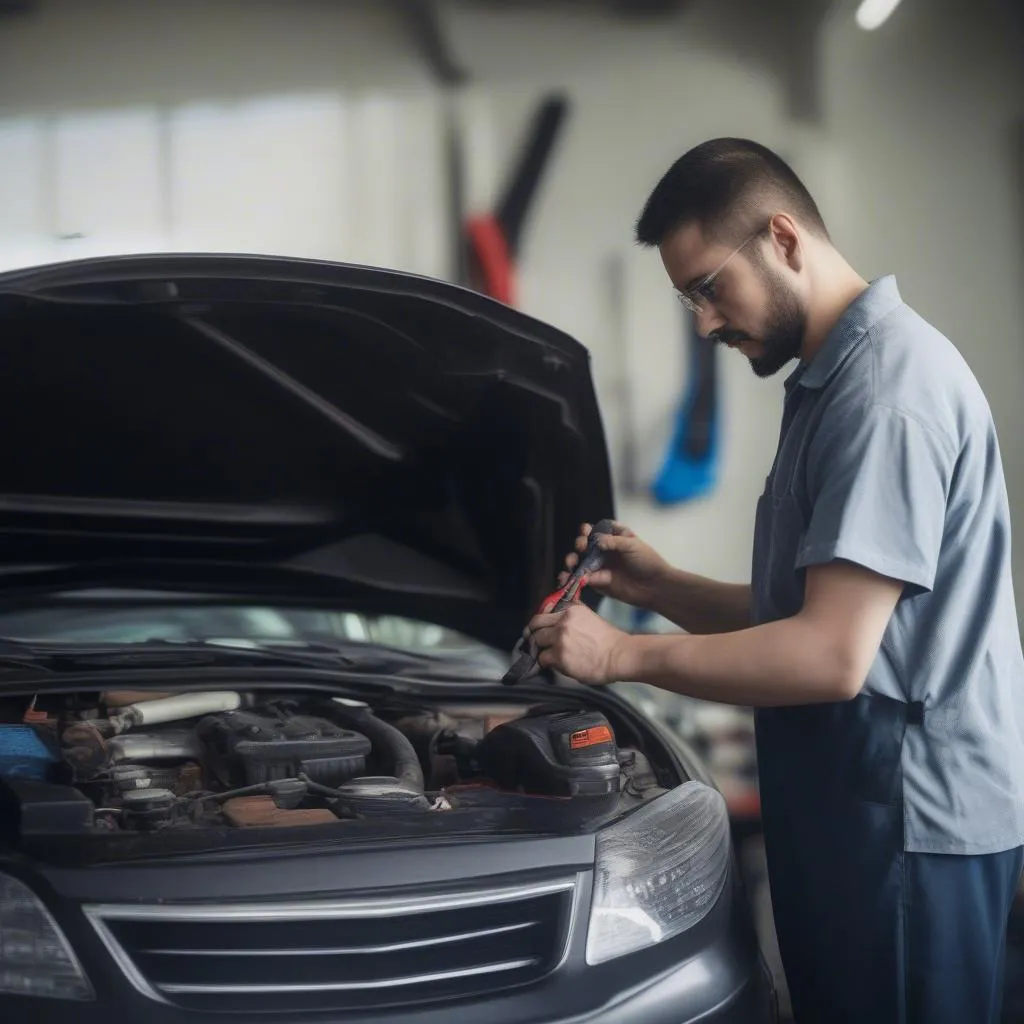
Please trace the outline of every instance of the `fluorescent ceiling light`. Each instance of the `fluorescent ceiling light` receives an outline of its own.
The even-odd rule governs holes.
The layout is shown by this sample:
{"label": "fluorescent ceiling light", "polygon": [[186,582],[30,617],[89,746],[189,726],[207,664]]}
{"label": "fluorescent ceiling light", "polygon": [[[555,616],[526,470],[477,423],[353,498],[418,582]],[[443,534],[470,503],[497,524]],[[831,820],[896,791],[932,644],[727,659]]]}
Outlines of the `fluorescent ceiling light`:
{"label": "fluorescent ceiling light", "polygon": [[886,22],[898,5],[901,0],[862,0],[855,15],[858,26],[865,31],[871,31],[879,28]]}

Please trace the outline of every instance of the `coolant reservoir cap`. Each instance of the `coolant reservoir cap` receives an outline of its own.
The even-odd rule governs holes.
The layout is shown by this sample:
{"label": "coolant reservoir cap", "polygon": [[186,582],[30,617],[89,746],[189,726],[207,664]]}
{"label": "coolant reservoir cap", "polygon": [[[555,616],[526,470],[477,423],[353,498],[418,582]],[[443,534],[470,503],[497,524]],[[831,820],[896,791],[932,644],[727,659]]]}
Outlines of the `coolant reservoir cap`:
{"label": "coolant reservoir cap", "polygon": [[147,813],[167,810],[173,806],[176,799],[174,794],[170,790],[159,788],[148,788],[131,790],[121,795],[122,804],[126,811],[130,811],[134,813]]}
{"label": "coolant reservoir cap", "polygon": [[110,771],[110,777],[115,786],[123,793],[141,789],[147,789],[152,788],[152,780],[149,770],[143,766],[129,765],[114,765]]}

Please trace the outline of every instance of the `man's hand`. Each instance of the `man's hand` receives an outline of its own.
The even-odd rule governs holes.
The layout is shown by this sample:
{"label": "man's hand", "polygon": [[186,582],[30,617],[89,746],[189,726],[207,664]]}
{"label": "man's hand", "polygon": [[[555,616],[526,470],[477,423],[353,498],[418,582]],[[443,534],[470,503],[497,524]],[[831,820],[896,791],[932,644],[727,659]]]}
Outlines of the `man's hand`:
{"label": "man's hand", "polygon": [[554,668],[569,677],[585,684],[602,685],[616,681],[616,664],[630,637],[607,622],[584,605],[578,603],[561,612],[536,615],[527,628],[538,648],[538,664],[545,668]]}
{"label": "man's hand", "polygon": [[[604,553],[604,568],[588,576],[588,585],[601,594],[637,607],[652,609],[671,574],[671,567],[654,549],[621,524],[615,523],[611,534],[600,535],[597,545]],[[585,522],[575,544],[575,552],[568,555],[564,561],[568,571],[578,564],[580,555],[585,552],[592,526]],[[564,584],[569,575],[567,570],[559,576],[560,584]]]}

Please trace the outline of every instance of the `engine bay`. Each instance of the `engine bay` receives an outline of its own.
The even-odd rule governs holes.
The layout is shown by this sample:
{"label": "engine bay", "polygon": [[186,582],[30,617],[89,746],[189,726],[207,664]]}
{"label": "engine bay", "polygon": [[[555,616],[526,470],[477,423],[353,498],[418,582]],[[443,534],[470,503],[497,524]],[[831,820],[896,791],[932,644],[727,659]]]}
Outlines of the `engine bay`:
{"label": "engine bay", "polygon": [[613,722],[603,713],[568,702],[514,705],[387,703],[372,707],[361,701],[321,693],[214,691],[198,692],[107,692],[34,698],[15,715],[8,710],[0,724],[0,828],[21,837],[166,834],[210,830],[252,830],[309,826],[474,813],[500,824],[502,814],[555,815],[564,828],[584,828],[653,798],[672,785],[636,745],[619,746]]}

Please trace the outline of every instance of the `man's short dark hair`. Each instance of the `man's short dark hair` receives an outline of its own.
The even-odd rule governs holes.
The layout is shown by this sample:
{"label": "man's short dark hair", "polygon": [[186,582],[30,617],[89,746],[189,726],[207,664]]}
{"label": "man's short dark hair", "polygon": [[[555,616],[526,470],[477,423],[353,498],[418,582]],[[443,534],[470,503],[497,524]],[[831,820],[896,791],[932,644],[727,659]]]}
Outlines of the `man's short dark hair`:
{"label": "man's short dark hair", "polygon": [[675,162],[658,183],[648,199],[636,225],[636,241],[644,246],[659,246],[675,229],[697,222],[706,236],[725,243],[738,244],[746,237],[761,229],[773,213],[784,211],[790,213],[803,227],[827,240],[829,236],[822,217],[810,193],[789,165],[770,149],[750,140],[734,138],[721,138],[708,141],[690,150]]}

